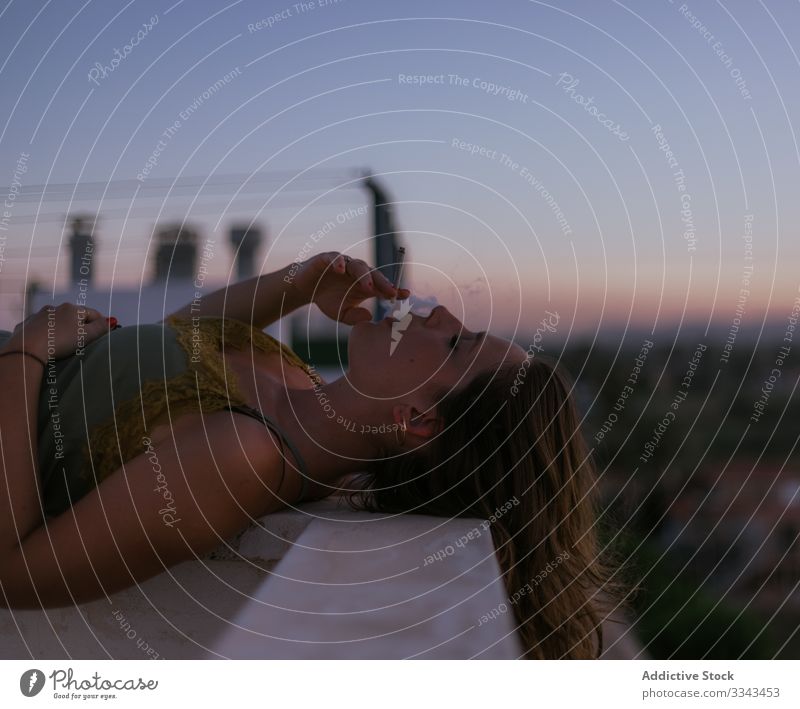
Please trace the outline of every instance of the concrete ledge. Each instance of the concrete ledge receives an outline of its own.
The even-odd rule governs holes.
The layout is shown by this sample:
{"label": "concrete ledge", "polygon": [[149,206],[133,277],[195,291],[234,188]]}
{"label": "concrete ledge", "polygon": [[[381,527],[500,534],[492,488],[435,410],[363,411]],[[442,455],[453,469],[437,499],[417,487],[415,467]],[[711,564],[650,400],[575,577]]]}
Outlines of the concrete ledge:
{"label": "concrete ledge", "polygon": [[426,565],[426,558],[451,546],[463,535],[480,527],[480,520],[452,520],[418,515],[390,516],[352,512],[331,498],[265,517],[201,560],[181,564],[136,587],[97,601],[70,608],[41,611],[0,611],[0,658],[74,659],[317,658],[485,657],[510,659],[521,654],[510,612],[479,626],[479,618],[506,600],[488,531],[479,535],[453,553]]}
{"label": "concrete ledge", "polygon": [[425,564],[427,558],[446,548],[451,549],[459,538],[480,526],[480,520],[453,520],[417,515],[391,517],[351,512],[332,514],[330,508],[315,508],[326,513],[312,520],[271,578],[254,593],[252,602],[243,607],[214,648],[226,657],[380,659],[425,658],[517,658],[521,651],[509,613],[479,626],[481,616],[502,605],[506,598],[488,531],[440,560]]}

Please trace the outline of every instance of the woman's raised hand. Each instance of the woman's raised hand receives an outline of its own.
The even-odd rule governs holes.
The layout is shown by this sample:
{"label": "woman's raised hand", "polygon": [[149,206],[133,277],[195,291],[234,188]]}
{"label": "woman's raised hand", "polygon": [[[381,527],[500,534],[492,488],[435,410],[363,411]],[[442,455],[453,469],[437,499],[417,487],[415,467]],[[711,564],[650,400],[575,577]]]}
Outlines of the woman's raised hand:
{"label": "woman's raised hand", "polygon": [[295,276],[295,284],[298,290],[303,293],[309,302],[313,302],[330,318],[351,325],[372,319],[370,311],[360,306],[363,301],[371,297],[388,298],[396,297],[402,299],[406,298],[411,294],[408,289],[398,289],[381,273],[376,269],[372,269],[366,262],[343,255],[337,252],[326,252],[313,257],[301,264]]}
{"label": "woman's raised hand", "polygon": [[107,333],[110,327],[108,321],[97,310],[68,303],[63,303],[57,306],[47,305],[17,325],[12,336],[4,345],[3,350],[24,349],[46,360],[48,356],[57,359],[76,354],[92,341]]}

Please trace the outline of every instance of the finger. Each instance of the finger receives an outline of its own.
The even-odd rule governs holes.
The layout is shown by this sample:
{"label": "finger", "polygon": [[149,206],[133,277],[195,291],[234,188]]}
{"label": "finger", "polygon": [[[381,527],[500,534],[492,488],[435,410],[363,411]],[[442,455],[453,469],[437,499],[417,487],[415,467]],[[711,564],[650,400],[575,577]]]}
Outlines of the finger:
{"label": "finger", "polygon": [[398,290],[385,275],[376,269],[372,271],[374,282],[378,292],[389,298],[397,296]]}
{"label": "finger", "polygon": [[359,322],[371,320],[372,317],[370,312],[364,308],[358,307],[354,308],[351,308],[345,312],[341,318],[341,322],[350,325],[354,325]]}
{"label": "finger", "polygon": [[319,257],[323,265],[327,268],[331,268],[335,266],[337,260],[340,256],[339,252],[326,252],[319,255]]}
{"label": "finger", "polygon": [[93,340],[107,333],[110,329],[109,321],[101,317],[93,320],[91,322],[87,321],[85,326],[86,336],[89,341]]}
{"label": "finger", "polygon": [[[108,320],[101,312],[93,308],[87,307],[79,307],[77,313],[78,323],[86,329],[87,333],[96,331],[96,327],[90,328],[90,325],[93,326],[99,321],[100,321],[107,326]],[[104,331],[109,328],[106,327],[102,329]]]}
{"label": "finger", "polygon": [[361,288],[371,295],[375,294],[375,284],[370,267],[363,260],[353,259],[348,263],[348,272],[358,283]]}
{"label": "finger", "polygon": [[409,297],[411,293],[410,289],[402,288],[398,290],[397,298],[402,299],[400,300],[405,299]]}
{"label": "finger", "polygon": [[98,319],[104,318],[100,311],[96,310],[92,308],[85,308],[84,313],[84,318],[85,322],[92,322]]}

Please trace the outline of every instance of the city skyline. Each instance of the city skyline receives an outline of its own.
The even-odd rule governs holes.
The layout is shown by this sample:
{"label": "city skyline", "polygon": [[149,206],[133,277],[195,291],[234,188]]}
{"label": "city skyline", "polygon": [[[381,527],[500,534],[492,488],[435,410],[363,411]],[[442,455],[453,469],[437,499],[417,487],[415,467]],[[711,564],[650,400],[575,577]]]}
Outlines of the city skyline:
{"label": "city skyline", "polygon": [[[259,271],[275,270],[294,260],[307,239],[342,211],[366,204],[356,171],[370,168],[394,199],[398,227],[410,251],[409,283],[423,298],[433,294],[469,325],[508,333],[534,326],[538,311],[556,310],[582,334],[626,325],[655,329],[689,323],[723,327],[740,313],[748,328],[785,318],[797,293],[797,209],[791,193],[800,161],[793,121],[798,96],[787,90],[799,62],[786,35],[790,9],[739,2],[716,7],[667,2],[632,8],[620,4],[519,2],[504,22],[480,3],[405,4],[402,9],[345,0],[321,3],[206,3],[164,5],[150,1],[89,11],[63,6],[48,7],[27,32],[35,10],[11,3],[4,11],[4,45],[11,48],[0,66],[10,110],[0,132],[3,185],[98,184],[100,198],[79,199],[15,201],[3,223],[3,295],[7,312],[32,277],[56,289],[66,282],[66,265],[51,258],[64,239],[59,220],[76,211],[99,213],[98,268],[105,286],[128,287],[143,279],[144,258],[156,224],[183,218],[208,239],[223,239],[231,223],[252,219],[265,227],[268,242]],[[317,245],[369,258],[369,216],[361,215],[331,230]],[[221,196],[206,187],[176,195],[171,178],[243,174],[242,183]],[[272,186],[247,185],[247,177],[265,171],[287,175]],[[220,258],[211,266],[214,281],[227,281],[230,262]],[[132,186],[129,195],[114,191],[120,180]]]}

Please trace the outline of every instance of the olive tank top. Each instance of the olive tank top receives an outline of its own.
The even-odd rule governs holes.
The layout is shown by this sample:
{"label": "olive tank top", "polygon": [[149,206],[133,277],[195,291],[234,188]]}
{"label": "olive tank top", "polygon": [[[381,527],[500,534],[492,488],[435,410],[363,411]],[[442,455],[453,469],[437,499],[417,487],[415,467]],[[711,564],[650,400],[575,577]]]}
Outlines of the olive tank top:
{"label": "olive tank top", "polygon": [[[301,367],[317,386],[322,383],[316,372],[283,343],[247,323],[235,319],[210,316],[181,318],[172,316],[161,323],[134,325],[113,330],[87,345],[80,354],[48,362],[44,372],[38,410],[38,458],[43,509],[47,516],[59,515],[126,462],[148,450],[148,433],[155,425],[172,421],[185,412],[208,413],[225,409],[259,419],[294,453],[305,488],[308,473],[298,452],[268,416],[248,406],[236,376],[223,359],[222,346],[281,353],[288,365]],[[0,347],[12,334],[0,331]]]}

